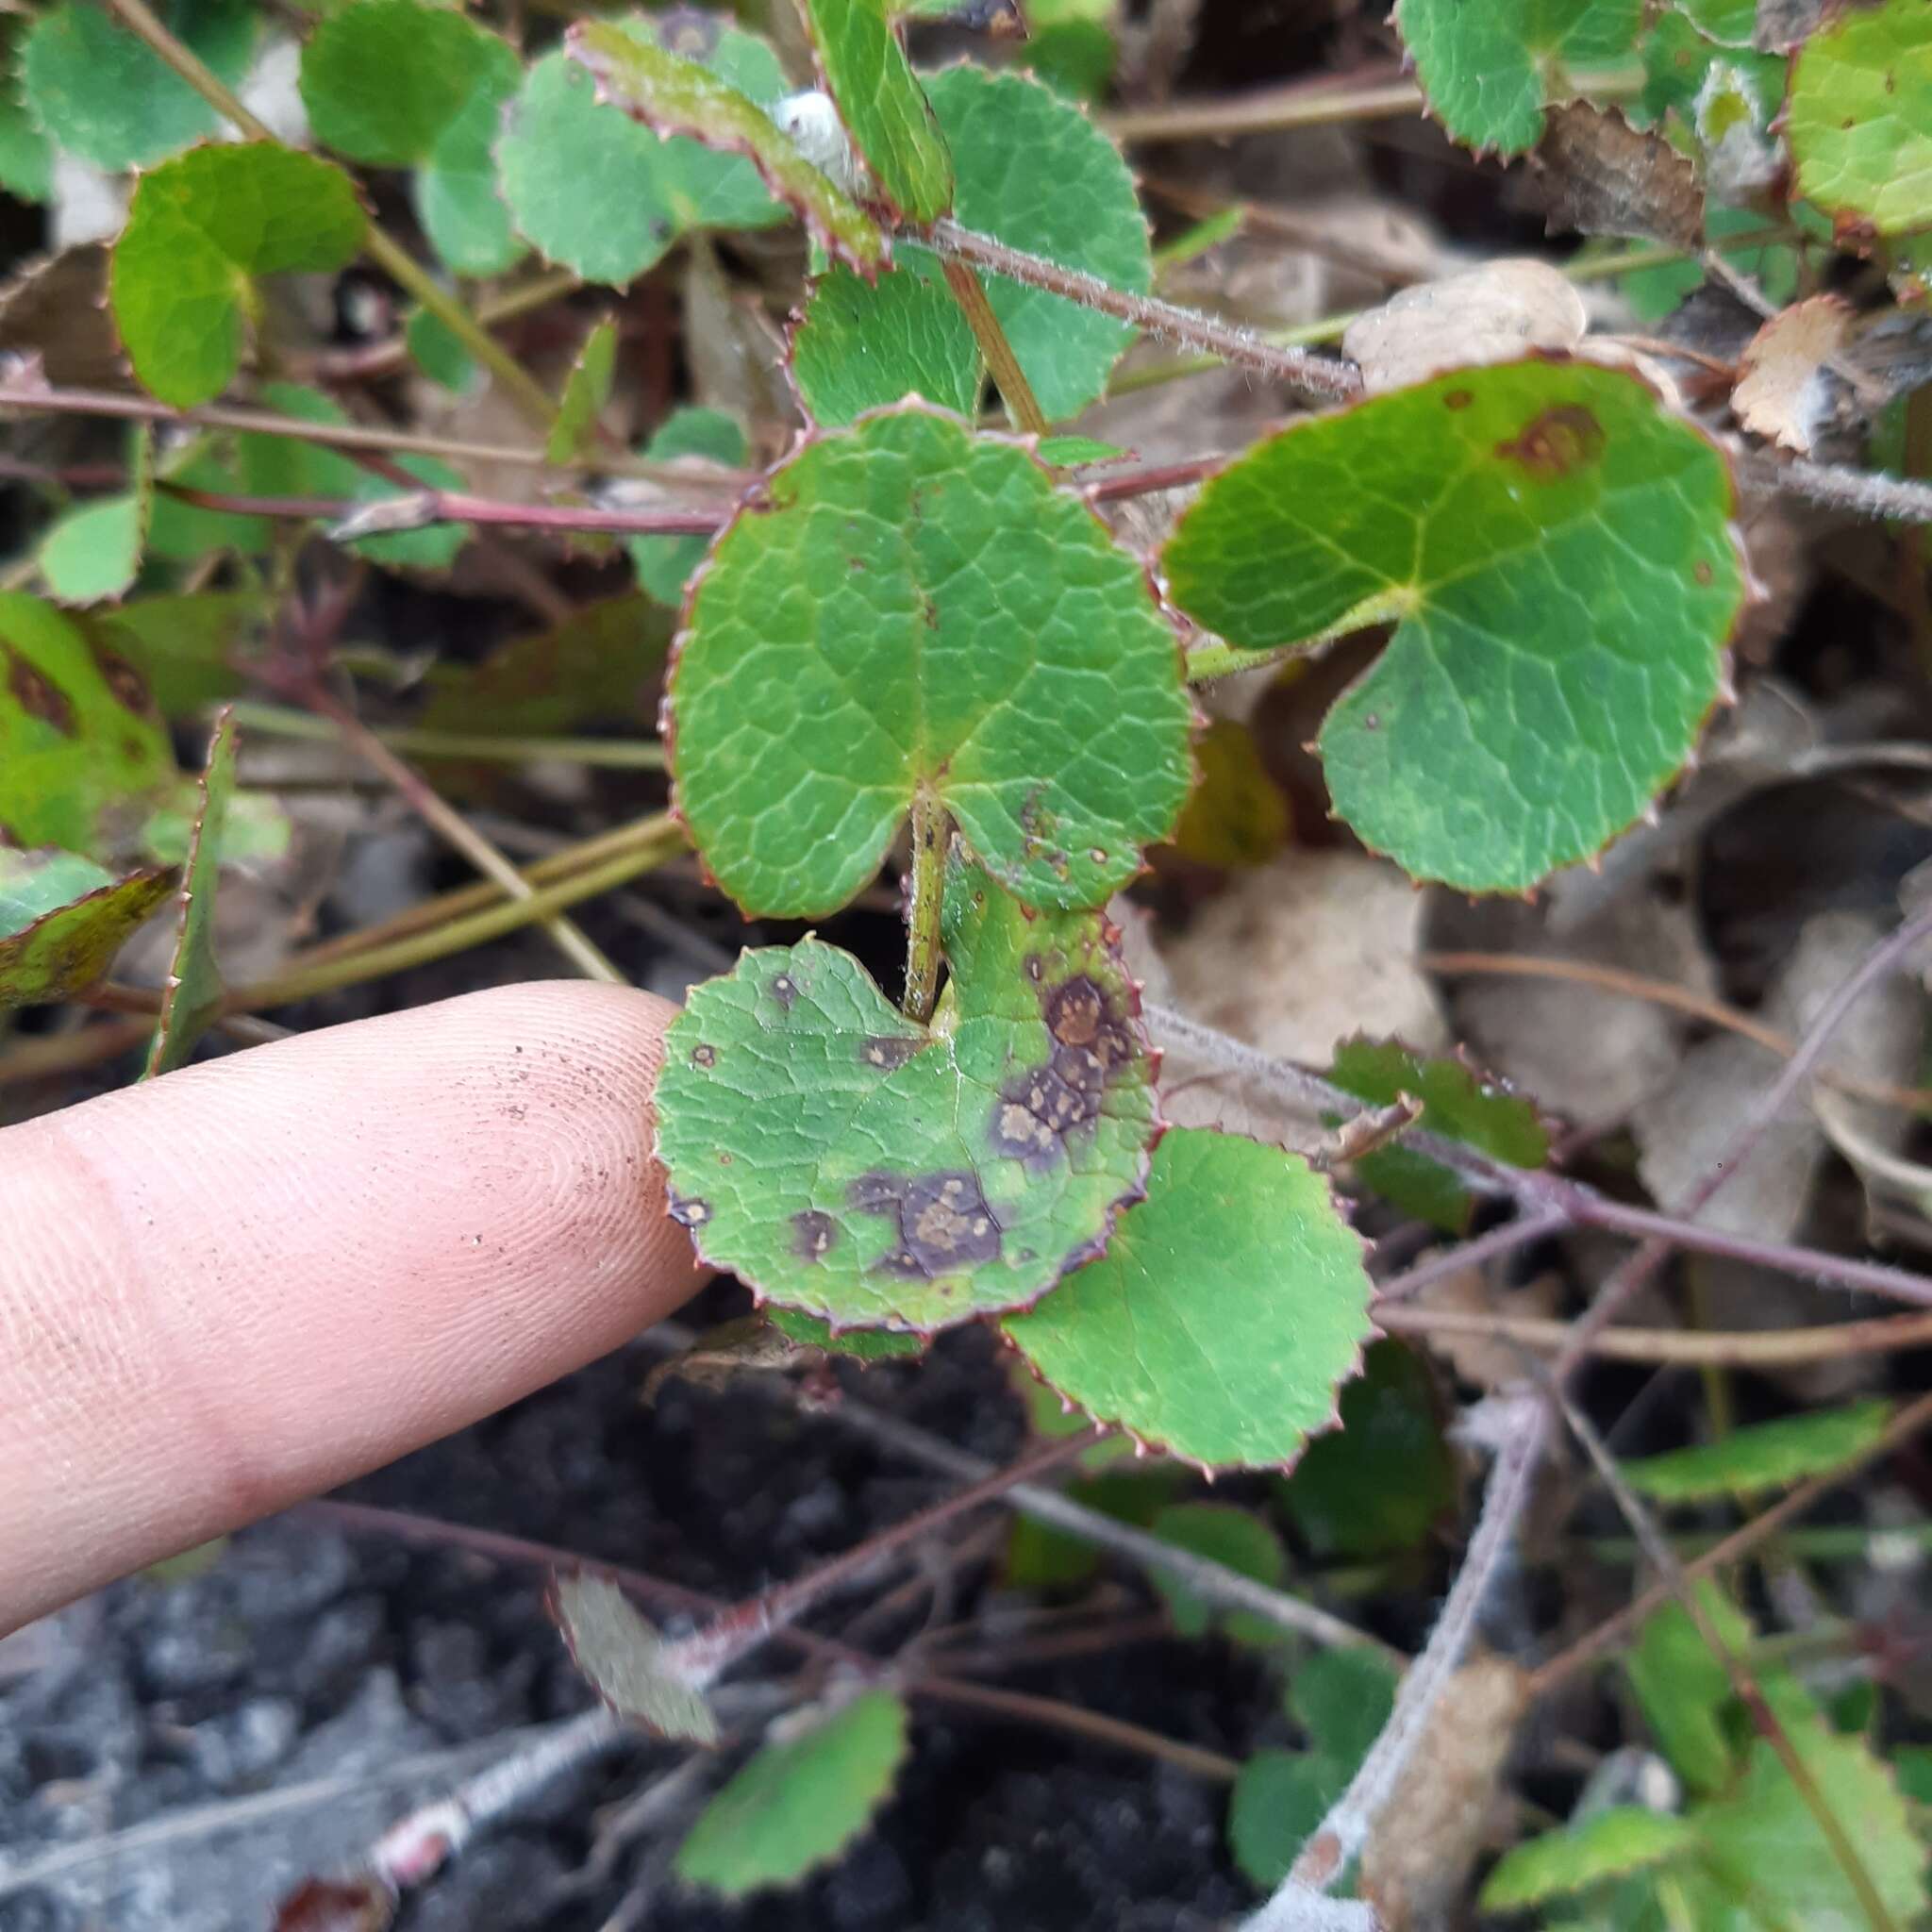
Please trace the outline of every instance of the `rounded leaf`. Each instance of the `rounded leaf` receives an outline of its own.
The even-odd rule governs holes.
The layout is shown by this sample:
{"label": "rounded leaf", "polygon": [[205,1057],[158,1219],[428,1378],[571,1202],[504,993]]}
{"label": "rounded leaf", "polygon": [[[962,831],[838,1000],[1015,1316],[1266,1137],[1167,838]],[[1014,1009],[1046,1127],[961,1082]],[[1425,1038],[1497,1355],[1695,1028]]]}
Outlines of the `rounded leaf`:
{"label": "rounded leaf", "polygon": [[[1146,224],[1131,175],[1113,143],[1069,101],[1025,75],[961,65],[926,77],[931,106],[952,151],[957,180],[954,214],[961,224],[1139,294],[1151,287],[1152,266]],[[976,407],[985,373],[979,348],[927,249],[905,242],[896,252],[900,267],[871,286],[837,268],[819,278],[792,344],[794,374],[808,409],[822,423],[841,423],[910,392],[968,414]],[[1098,399],[1133,332],[1126,325],[1058,296],[989,273],[983,275],[990,302],[1048,419],[1071,418]]]}
{"label": "rounded leaf", "polygon": [[1326,1182],[1296,1156],[1238,1137],[1193,1128],[1169,1131],[1156,1153],[1144,1200],[1125,1216],[1106,1250],[1028,1313],[1008,1317],[1003,1325],[1047,1384],[1095,1418],[1208,1468],[1285,1465],[1297,1457],[1310,1433],[1335,1422],[1337,1387],[1357,1370],[1372,1328],[1363,1243],[1339,1213]]}
{"label": "rounded leaf", "polygon": [[695,581],[667,693],[678,807],[717,882],[750,912],[811,916],[837,910],[874,875],[916,793],[925,791],[953,814],[977,860],[1030,906],[1098,906],[1140,867],[1139,848],[1166,835],[1188,791],[1190,709],[1174,640],[1140,564],[1019,445],[909,406],[807,445],[736,515]]}
{"label": "rounded leaf", "polygon": [[908,1711],[901,1698],[888,1690],[875,1688],[829,1711],[808,1711],[774,1729],[764,1746],[712,1799],[679,1847],[673,1868],[681,1880],[737,1899],[767,1887],[790,1884],[839,1855],[866,1826],[889,1795],[908,1749]]}
{"label": "rounded leaf", "polygon": [[113,316],[139,379],[157,398],[180,408],[193,407],[217,396],[240,366],[248,280],[274,273],[338,269],[354,255],[364,234],[366,216],[349,177],[327,162],[268,142],[194,148],[141,177],[110,264],[109,291]]}
{"label": "rounded leaf", "polygon": [[559,1574],[553,1586],[552,1608],[575,1663],[604,1702],[623,1717],[644,1725],[664,1739],[710,1746],[721,1736],[714,1712],[675,1647],[666,1642],[614,1582],[591,1573]]}
{"label": "rounded leaf", "polygon": [[697,987],[670,1032],[658,1093],[658,1155],[668,1174],[673,1210],[708,1261],[734,1271],[761,1297],[850,1326],[928,1329],[1029,1304],[1104,1243],[1116,1208],[1138,1197],[1158,1123],[1152,1071],[1133,986],[1098,914],[1030,913],[975,872],[956,867],[947,888],[944,936],[953,979],[930,1031],[899,1015],[851,955],[817,941],[744,953],[732,974]]}
{"label": "rounded leaf", "polygon": [[1895,235],[1932,225],[1932,9],[1922,0],[1891,0],[1873,8],[1847,8],[1806,42],[1793,60],[1785,123],[1800,191],[1856,234]]}
{"label": "rounded leaf", "polygon": [[1582,69],[1615,65],[1629,58],[1642,25],[1643,0],[1397,0],[1394,20],[1431,109],[1454,140],[1477,151],[1514,155],[1534,145],[1543,132],[1544,106],[1575,94],[1574,76]]}
{"label": "rounded leaf", "polygon": [[948,155],[926,97],[908,62],[882,0],[804,0],[804,13],[826,92],[831,96],[857,152],[868,165],[881,199],[894,211],[916,222],[928,222],[947,212],[952,201],[953,178]]}
{"label": "rounded leaf", "polygon": [[1211,481],[1163,555],[1173,596],[1187,612],[1240,648],[1312,644],[1393,619],[1397,627],[1385,652],[1329,712],[1319,742],[1335,808],[1365,841],[1421,877],[1473,891],[1524,891],[1557,868],[1591,857],[1635,820],[1685,764],[1721,689],[1723,652],[1744,598],[1743,568],[1730,524],[1734,490],[1722,453],[1633,375],[1587,363],[1538,360],[1455,372],[1297,425],[1256,448]]}
{"label": "rounded leaf", "polygon": [[[84,0],[71,0],[43,13],[21,45],[22,88],[30,113],[60,147],[108,173],[151,165],[221,130],[215,109],[104,7]],[[258,16],[248,0],[176,0],[155,8],[167,26],[223,80],[232,85],[241,80],[255,44]]]}
{"label": "rounded leaf", "polygon": [[322,19],[303,50],[299,87],[315,140],[353,160],[375,166],[407,167],[422,162],[465,107],[475,88],[500,72],[507,45],[457,11],[421,0],[357,0]]}

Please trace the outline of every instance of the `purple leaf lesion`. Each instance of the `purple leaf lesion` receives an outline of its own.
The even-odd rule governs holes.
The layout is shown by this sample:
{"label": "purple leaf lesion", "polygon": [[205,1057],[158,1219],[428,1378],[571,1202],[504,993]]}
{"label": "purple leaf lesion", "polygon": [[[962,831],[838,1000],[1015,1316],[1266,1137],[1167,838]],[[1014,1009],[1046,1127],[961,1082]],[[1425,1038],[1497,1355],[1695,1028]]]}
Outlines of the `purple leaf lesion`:
{"label": "purple leaf lesion", "polygon": [[[1089,974],[1077,974],[1041,991],[1042,1017],[1053,1044],[1046,1063],[1023,1072],[1002,1087],[989,1133],[994,1154],[1020,1160],[1033,1173],[1049,1169],[1064,1155],[1069,1136],[1092,1124],[1101,1115],[1107,1089],[1139,1056],[1136,1036],[1114,996]],[[1038,957],[1030,955],[1024,970],[1037,985],[1044,978]]]}
{"label": "purple leaf lesion", "polygon": [[875,1170],[856,1178],[848,1189],[848,1204],[858,1211],[886,1216],[897,1226],[897,1242],[874,1266],[876,1271],[908,1280],[930,1281],[999,1259],[1002,1249],[1003,1231],[983,1193],[977,1175],[964,1169],[908,1176]]}

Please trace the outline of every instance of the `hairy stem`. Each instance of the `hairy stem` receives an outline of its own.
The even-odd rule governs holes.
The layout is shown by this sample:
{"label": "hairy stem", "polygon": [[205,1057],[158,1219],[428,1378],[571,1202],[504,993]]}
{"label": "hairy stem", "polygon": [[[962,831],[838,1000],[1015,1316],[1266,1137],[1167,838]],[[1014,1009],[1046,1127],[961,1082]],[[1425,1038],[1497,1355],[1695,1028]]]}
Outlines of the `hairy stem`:
{"label": "hairy stem", "polygon": [[[541,387],[463,306],[372,219],[364,229],[363,252],[427,311],[442,323],[475,358],[501,381],[515,403],[537,427],[547,430],[555,420],[556,407]],[[142,0],[106,0],[118,18],[219,113],[252,140],[275,142],[275,134],[187,47],[175,38]]]}
{"label": "hairy stem", "polygon": [[1361,378],[1353,364],[1276,346],[1256,331],[1238,327],[1170,303],[1116,290],[1104,280],[1006,244],[945,218],[920,236],[943,256],[1058,295],[1147,331],[1283,381],[1303,391],[1334,400],[1350,400],[1361,394]]}
{"label": "hairy stem", "polygon": [[974,336],[1005,404],[1019,428],[1037,437],[1048,434],[1050,427],[975,270],[965,262],[948,258],[941,264],[949,290]]}
{"label": "hairy stem", "polygon": [[951,832],[950,816],[937,801],[921,792],[914,799],[911,815],[911,867],[908,885],[907,918],[908,934],[906,982],[902,1008],[908,1018],[923,1024],[930,1022],[935,1007],[939,969],[942,958],[941,921],[945,865]]}

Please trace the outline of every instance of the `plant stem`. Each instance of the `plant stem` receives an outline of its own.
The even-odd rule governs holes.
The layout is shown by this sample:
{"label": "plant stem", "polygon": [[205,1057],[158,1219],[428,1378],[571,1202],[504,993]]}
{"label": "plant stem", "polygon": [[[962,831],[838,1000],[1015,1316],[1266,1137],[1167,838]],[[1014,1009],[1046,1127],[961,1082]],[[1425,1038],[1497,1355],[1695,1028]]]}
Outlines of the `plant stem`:
{"label": "plant stem", "polygon": [[[604,1562],[558,1546],[376,1507],[323,1500],[298,1506],[294,1512],[351,1533],[379,1534],[420,1545],[466,1548],[496,1560],[547,1568],[591,1566],[641,1596],[687,1613],[715,1613],[726,1607],[719,1601],[635,1568]],[[915,1670],[902,1675],[903,1688],[911,1696],[972,1706],[1056,1728],[1169,1762],[1224,1783],[1240,1769],[1232,1760],[1079,1707]],[[879,1661],[841,1642],[791,1626],[774,1632],[775,1640],[831,1664],[877,1676]]]}
{"label": "plant stem", "polygon": [[[1805,1482],[1683,1568],[1690,1582],[1738,1562],[1767,1539],[1882,1457],[1895,1452],[1932,1424],[1932,1393],[1923,1395],[1894,1416],[1880,1435],[1836,1469]],[[1533,1699],[1542,1696],[1621,1644],[1672,1597],[1668,1585],[1657,1584],[1642,1593],[1630,1605],[1537,1669],[1528,1686]]]}
{"label": "plant stem", "polygon": [[[455,733],[411,727],[367,727],[377,741],[394,751],[426,758],[467,758],[504,762],[565,761],[594,768],[628,770],[662,770],[665,762],[664,749],[658,741],[502,736]],[[232,705],[238,723],[264,735],[307,741],[334,741],[340,735],[332,724],[299,709],[241,699]]]}
{"label": "plant stem", "polygon": [[358,424],[325,424],[234,405],[210,404],[181,411],[144,395],[109,391],[32,385],[17,381],[0,385],[0,407],[29,412],[100,416],[276,436],[351,450],[439,456],[455,462],[555,469],[588,468],[621,469],[625,475],[669,485],[738,493],[752,480],[752,474],[687,460],[672,464],[629,459],[620,465],[605,460],[577,464],[552,465],[541,448],[483,443]]}
{"label": "plant stem", "polygon": [[[1697,1366],[1724,1365],[1758,1370],[1787,1368],[1932,1345],[1932,1312],[1778,1330],[1710,1331],[1607,1327],[1591,1339],[1588,1349],[1594,1357],[1644,1363]],[[1412,1333],[1426,1341],[1436,1336],[1506,1341],[1546,1353],[1564,1350],[1573,1338],[1573,1324],[1558,1320],[1508,1316],[1453,1308],[1413,1308],[1376,1302],[1373,1311],[1377,1325],[1392,1333]]]}
{"label": "plant stem", "polygon": [[1259,334],[1156,298],[1136,295],[1115,289],[1100,278],[1018,249],[943,218],[917,236],[945,257],[965,262],[1098,310],[1148,332],[1223,357],[1224,360],[1279,379],[1304,391],[1329,399],[1351,400],[1362,394],[1361,378],[1353,364],[1278,347]]}
{"label": "plant stem", "polygon": [[908,1018],[923,1024],[930,1022],[935,1007],[939,969],[942,958],[941,923],[945,866],[951,835],[951,819],[943,807],[923,791],[914,797],[911,813],[911,868],[907,889],[908,962],[902,1008]]}
{"label": "plant stem", "polygon": [[659,508],[629,510],[593,507],[508,504],[458,491],[417,488],[400,495],[376,499],[256,496],[161,482],[158,486],[164,493],[197,507],[238,515],[323,521],[333,525],[327,534],[339,543],[451,523],[579,533],[599,532],[636,535],[710,535],[728,520],[730,510]]}
{"label": "plant stem", "polygon": [[506,900],[421,933],[310,962],[295,961],[276,975],[230,991],[224,1012],[259,1010],[291,1004],[431,963],[517,931],[567,908],[629,882],[685,848],[685,840],[666,814],[661,843],[640,843],[598,865],[575,873],[520,900]]}
{"label": "plant stem", "polygon": [[1422,112],[1426,101],[1418,84],[1400,77],[1400,69],[1391,61],[1349,86],[1328,76],[1218,99],[1181,101],[1159,107],[1114,111],[1098,118],[1103,130],[1122,144],[1226,138],[1244,133],[1282,131],[1407,116]]}
{"label": "plant stem", "polygon": [[1609,1454],[1596,1429],[1565,1396],[1552,1370],[1550,1386],[1567,1423],[1673,1596],[1691,1621],[1707,1648],[1721,1661],[1733,1692],[1799,1792],[1874,1932],[1897,1932],[1896,1925],[1853,1840],[1750,1670],[1723,1635],[1676,1557]]}
{"label": "plant stem", "polygon": [[[345,743],[387,780],[442,840],[516,901],[531,902],[535,891],[503,854],[344,706],[318,683],[304,691],[308,706],[333,724]],[[540,922],[559,951],[589,978],[615,985],[628,984],[622,974],[578,927],[560,911],[542,914]]]}
{"label": "plant stem", "polygon": [[[406,366],[410,357],[407,335],[401,330],[382,340],[352,348],[320,351],[302,365],[307,373],[324,381],[337,382],[366,380],[391,374]],[[533,275],[528,280],[478,301],[475,312],[480,325],[491,328],[542,308],[582,288],[582,278],[570,269],[557,268]]]}
{"label": "plant stem", "polygon": [[1022,431],[1041,437],[1049,433],[1049,425],[974,268],[966,263],[947,257],[941,263],[947,286],[974,336],[1008,411]]}
{"label": "plant stem", "polygon": [[[428,272],[372,219],[363,232],[363,252],[464,344],[471,356],[498,377],[513,400],[536,426],[547,431],[556,417],[556,406],[535,380]],[[118,18],[221,115],[254,141],[275,142],[275,135],[194,53],[176,39],[142,0],[106,0]]]}
{"label": "plant stem", "polygon": [[1264,1932],[1295,1923],[1294,1890],[1326,1891],[1358,1853],[1424,1736],[1443,1691],[1466,1651],[1490,1588],[1508,1554],[1548,1436],[1549,1408],[1540,1397],[1491,1398],[1499,1416],[1495,1460],[1465,1556],[1425,1648],[1405,1674],[1388,1721],[1341,1795],[1303,1847],[1275,1899],[1247,1922],[1249,1932]]}

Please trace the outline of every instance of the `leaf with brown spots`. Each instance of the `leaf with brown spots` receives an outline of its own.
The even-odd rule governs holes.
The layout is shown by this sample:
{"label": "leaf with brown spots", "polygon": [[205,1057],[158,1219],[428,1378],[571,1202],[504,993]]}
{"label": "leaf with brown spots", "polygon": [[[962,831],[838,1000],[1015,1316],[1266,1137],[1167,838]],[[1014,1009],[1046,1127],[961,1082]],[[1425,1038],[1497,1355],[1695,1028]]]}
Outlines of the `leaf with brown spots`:
{"label": "leaf with brown spots", "polygon": [[1536,359],[1457,371],[1291,426],[1222,471],[1182,520],[1162,558],[1174,602],[1237,650],[1308,649],[1381,623],[1396,625],[1387,648],[1327,714],[1319,743],[1335,808],[1364,841],[1421,877],[1473,891],[1524,891],[1559,867],[1588,858],[1639,817],[1687,761],[1721,690],[1723,653],[1744,599],[1730,479],[1722,452],[1634,375],[1588,363]]}
{"label": "leaf with brown spots", "polygon": [[162,796],[179,789],[179,779],[167,735],[140,673],[125,659],[50,605],[23,593],[0,593],[0,835],[21,846],[54,845],[101,858],[132,847],[145,815]]}
{"label": "leaf with brown spots", "polygon": [[1702,242],[1705,197],[1693,163],[1657,133],[1635,129],[1620,111],[1577,102],[1551,109],[1533,158],[1544,197],[1549,231],[1651,239],[1690,250]]}
{"label": "leaf with brown spots", "polygon": [[79,855],[51,849],[25,852],[0,845],[0,1008],[64,1000],[105,976],[122,944],[166,899],[175,881],[172,872],[147,869],[119,879]]}
{"label": "leaf with brown spots", "polygon": [[1024,1307],[1104,1246],[1117,1208],[1138,1197],[1158,1126],[1151,1055],[1114,937],[1098,913],[1029,912],[978,870],[956,861],[948,878],[943,941],[954,976],[929,1030],[901,1017],[852,956],[815,941],[744,954],[733,974],[697,988],[670,1033],[658,1093],[658,1157],[668,1171],[673,1208],[707,1260],[737,1272],[762,1298],[824,1318],[833,1328],[933,1329],[986,1313]]}

